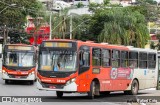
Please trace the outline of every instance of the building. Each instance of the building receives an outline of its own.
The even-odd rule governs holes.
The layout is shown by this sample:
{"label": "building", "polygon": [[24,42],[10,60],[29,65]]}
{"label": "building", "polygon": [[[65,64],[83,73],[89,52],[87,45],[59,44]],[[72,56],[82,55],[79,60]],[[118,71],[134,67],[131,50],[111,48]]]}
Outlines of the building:
{"label": "building", "polygon": [[59,10],[71,7],[72,4],[68,2],[56,0],[57,1],[54,1],[52,6],[52,10]]}
{"label": "building", "polygon": [[110,3],[113,4],[119,4],[123,6],[123,7],[127,6],[131,6],[133,2],[134,3],[137,1],[135,0],[111,0]]}

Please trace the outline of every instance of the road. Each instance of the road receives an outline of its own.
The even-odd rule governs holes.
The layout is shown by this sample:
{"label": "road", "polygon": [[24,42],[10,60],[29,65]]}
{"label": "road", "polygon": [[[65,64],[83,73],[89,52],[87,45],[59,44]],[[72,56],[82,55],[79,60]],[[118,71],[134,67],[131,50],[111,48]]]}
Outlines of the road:
{"label": "road", "polygon": [[[133,97],[127,96],[122,93],[124,92],[118,92],[110,93],[112,94],[108,96],[104,96],[96,97],[96,98],[92,100],[87,98],[87,95],[85,94],[71,93],[73,94],[64,94],[64,97],[61,99],[57,99],[54,91],[41,91],[36,88],[36,83],[33,85],[29,85],[28,82],[23,81],[19,82],[16,81],[6,85],[4,82],[5,81],[1,79],[1,72],[0,74],[0,96],[6,97],[6,96],[10,96],[15,97],[15,98],[19,96],[20,97],[22,96],[23,99],[26,98],[33,96],[35,97],[33,98],[42,98],[43,103],[39,102],[38,104],[37,103],[29,102],[18,102],[12,103],[0,102],[0,105],[51,105],[55,104],[54,105],[75,105],[86,105],[90,104],[95,105],[129,105],[127,102],[128,99],[133,99]],[[142,92],[141,90],[139,96],[142,96],[154,94],[160,95],[155,89],[154,91],[148,90],[143,90]],[[43,102],[46,101],[48,102]],[[1,98],[3,97],[0,97]]]}

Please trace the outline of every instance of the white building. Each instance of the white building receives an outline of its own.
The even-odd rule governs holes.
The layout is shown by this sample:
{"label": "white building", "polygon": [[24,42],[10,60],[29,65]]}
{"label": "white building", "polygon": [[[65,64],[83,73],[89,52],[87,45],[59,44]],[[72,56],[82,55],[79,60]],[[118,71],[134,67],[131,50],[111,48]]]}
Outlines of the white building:
{"label": "white building", "polygon": [[105,1],[103,0],[89,0],[90,3],[96,3],[101,4]]}
{"label": "white building", "polygon": [[81,3],[86,6],[87,5],[89,5],[89,0],[73,0],[73,4],[76,5],[80,3]]}
{"label": "white building", "polygon": [[71,7],[71,4],[63,1],[55,0],[57,1],[53,1],[52,11],[53,10],[61,10],[62,9]]}

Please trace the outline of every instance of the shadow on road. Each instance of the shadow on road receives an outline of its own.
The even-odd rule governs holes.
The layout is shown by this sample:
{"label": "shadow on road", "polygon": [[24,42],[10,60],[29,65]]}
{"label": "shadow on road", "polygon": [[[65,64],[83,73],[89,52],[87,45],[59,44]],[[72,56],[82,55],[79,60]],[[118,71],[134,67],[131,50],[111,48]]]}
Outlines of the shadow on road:
{"label": "shadow on road", "polygon": [[[87,95],[85,96],[64,96],[61,98],[60,99],[54,96],[53,97],[51,96],[47,96],[42,98],[44,102],[125,102],[136,101],[136,100],[138,96],[128,95],[123,94],[125,93],[113,93],[115,94],[105,95],[101,95],[94,98],[96,99],[89,99]],[[148,94],[146,93],[140,93],[143,94]]]}
{"label": "shadow on road", "polygon": [[21,81],[15,80],[9,80],[8,83],[4,83],[4,85],[32,85],[36,82],[31,81],[27,81],[19,80]]}

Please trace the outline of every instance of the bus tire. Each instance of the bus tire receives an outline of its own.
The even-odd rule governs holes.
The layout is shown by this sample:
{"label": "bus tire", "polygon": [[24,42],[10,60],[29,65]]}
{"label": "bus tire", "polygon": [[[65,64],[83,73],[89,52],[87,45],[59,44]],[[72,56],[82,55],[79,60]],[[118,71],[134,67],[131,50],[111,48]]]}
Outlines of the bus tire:
{"label": "bus tire", "polygon": [[59,91],[56,91],[57,98],[62,98],[63,96],[63,92]]}
{"label": "bus tire", "polygon": [[124,94],[129,95],[137,95],[138,94],[139,86],[138,81],[134,79],[132,82],[131,86],[131,90],[124,91]]}
{"label": "bus tire", "polygon": [[95,82],[93,80],[90,87],[90,91],[88,92],[88,96],[90,99],[94,99],[95,91],[96,91]]}

